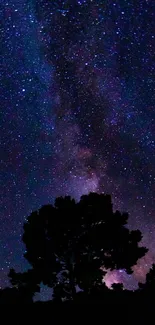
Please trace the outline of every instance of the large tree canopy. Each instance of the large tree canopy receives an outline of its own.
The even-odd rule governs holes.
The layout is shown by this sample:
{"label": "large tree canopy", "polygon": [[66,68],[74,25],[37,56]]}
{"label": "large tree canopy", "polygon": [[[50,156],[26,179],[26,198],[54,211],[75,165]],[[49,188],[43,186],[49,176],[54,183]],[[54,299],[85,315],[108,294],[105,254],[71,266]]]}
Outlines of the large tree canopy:
{"label": "large tree canopy", "polygon": [[136,264],[137,260],[147,252],[146,248],[137,246],[142,238],[140,230],[131,231],[126,227],[128,218],[128,213],[121,214],[119,211],[113,212],[111,197],[108,195],[92,193],[83,196],[77,204],[71,197],[57,198],[54,205],[47,205],[36,211],[31,214],[24,225],[24,231],[23,240],[26,246],[26,250],[25,257],[32,266],[37,276],[37,281],[46,284],[51,287],[54,287],[55,295],[62,297],[73,298],[76,292],[76,286],[88,293],[92,289],[101,285],[104,273],[102,267],[110,269],[125,269],[128,273],[132,272],[132,266]]}

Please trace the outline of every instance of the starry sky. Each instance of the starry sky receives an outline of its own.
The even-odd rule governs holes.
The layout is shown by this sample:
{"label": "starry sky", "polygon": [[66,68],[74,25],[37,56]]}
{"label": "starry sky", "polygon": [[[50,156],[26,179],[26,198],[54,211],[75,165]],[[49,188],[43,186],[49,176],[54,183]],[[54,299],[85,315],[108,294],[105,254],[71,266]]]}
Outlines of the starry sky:
{"label": "starry sky", "polygon": [[146,272],[155,259],[155,113],[154,109],[155,95],[155,2],[150,0],[137,1],[133,0],[68,0],[64,1],[30,0],[2,0],[0,4],[0,50],[1,54],[0,75],[1,120],[0,137],[1,144],[0,165],[1,194],[0,217],[0,286],[4,287],[8,284],[6,276],[10,267],[24,271],[28,265],[22,256],[25,248],[21,241],[23,222],[30,212],[47,203],[53,202],[54,198],[61,195],[70,195],[78,200],[81,195],[93,191],[111,193],[114,207],[130,213],[129,227],[138,228],[144,233],[143,242],[150,250],[146,257],[139,261],[132,277],[127,276],[123,270],[108,275],[107,283],[123,281],[132,289],[136,280],[143,280]]}

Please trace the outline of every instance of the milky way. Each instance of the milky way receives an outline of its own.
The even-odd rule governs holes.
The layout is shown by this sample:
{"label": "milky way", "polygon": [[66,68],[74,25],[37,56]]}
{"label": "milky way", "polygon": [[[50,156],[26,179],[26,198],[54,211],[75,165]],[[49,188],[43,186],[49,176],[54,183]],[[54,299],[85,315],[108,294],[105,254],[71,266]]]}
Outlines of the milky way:
{"label": "milky way", "polygon": [[70,0],[66,1],[24,0],[2,0],[0,5],[1,29],[1,62],[0,69],[1,99],[1,178],[0,242],[1,286],[8,284],[6,275],[10,267],[22,270],[28,266],[22,257],[24,248],[21,242],[22,226],[26,216],[33,210],[46,203],[52,202],[57,195],[70,195],[78,199],[83,194],[92,191],[111,193],[114,207],[130,213],[129,227],[138,228],[143,231],[143,243],[150,248],[149,254],[135,267],[134,278],[130,279],[122,270],[111,275],[113,281],[117,282],[123,279],[132,288],[135,284],[135,280],[143,280],[147,269],[155,259],[155,211],[154,207],[155,179],[155,115],[154,110],[155,28],[155,2],[146,0],[138,1],[131,0],[125,1],[84,1]]}

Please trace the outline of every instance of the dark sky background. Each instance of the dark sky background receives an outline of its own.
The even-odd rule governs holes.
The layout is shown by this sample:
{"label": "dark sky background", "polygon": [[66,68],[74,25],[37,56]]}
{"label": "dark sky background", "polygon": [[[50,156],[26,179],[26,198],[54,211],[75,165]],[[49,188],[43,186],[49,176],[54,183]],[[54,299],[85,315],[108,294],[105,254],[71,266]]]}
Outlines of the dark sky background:
{"label": "dark sky background", "polygon": [[78,200],[81,195],[93,191],[111,193],[115,208],[130,212],[129,225],[133,228],[139,228],[144,234],[143,243],[151,249],[147,255],[135,268],[134,276],[129,277],[121,270],[108,276],[108,281],[125,281],[132,289],[136,280],[142,280],[151,263],[155,260],[155,107],[155,1],[147,0],[115,0],[78,0],[58,1],[32,0],[2,0],[0,6],[0,50],[1,54],[0,73],[0,88],[1,118],[0,139],[1,143],[0,156],[1,165],[0,172],[1,189],[0,222],[0,287],[7,286],[7,273],[12,266],[17,270],[23,270],[28,266],[22,256],[24,249],[21,239],[23,222],[32,210],[39,208],[43,204],[53,202],[55,197],[69,194]]}

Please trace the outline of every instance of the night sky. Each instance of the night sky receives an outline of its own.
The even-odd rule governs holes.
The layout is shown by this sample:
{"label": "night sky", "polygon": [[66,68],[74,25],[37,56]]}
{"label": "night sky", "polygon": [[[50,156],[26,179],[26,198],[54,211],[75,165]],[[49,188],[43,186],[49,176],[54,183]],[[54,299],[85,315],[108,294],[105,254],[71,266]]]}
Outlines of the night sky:
{"label": "night sky", "polygon": [[107,278],[116,282],[122,280],[132,289],[136,280],[142,280],[151,263],[155,260],[155,106],[155,1],[147,0],[80,0],[57,1],[37,0],[1,0],[0,9],[0,55],[0,88],[1,118],[0,139],[1,143],[0,156],[1,167],[0,172],[1,191],[0,220],[0,287],[8,285],[7,276],[10,267],[24,271],[28,265],[22,256],[24,249],[21,239],[23,223],[30,212],[47,203],[53,202],[54,198],[61,195],[70,195],[78,200],[82,194],[94,191],[112,194],[113,207],[130,213],[129,223],[131,228],[139,229],[144,233],[143,242],[150,250],[146,257],[135,268],[134,276],[127,276],[122,269]]}

